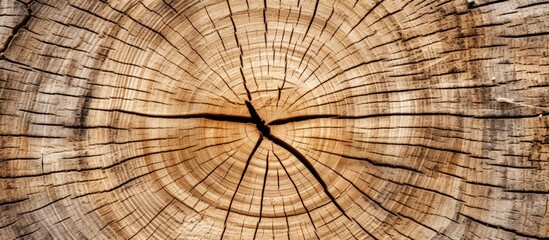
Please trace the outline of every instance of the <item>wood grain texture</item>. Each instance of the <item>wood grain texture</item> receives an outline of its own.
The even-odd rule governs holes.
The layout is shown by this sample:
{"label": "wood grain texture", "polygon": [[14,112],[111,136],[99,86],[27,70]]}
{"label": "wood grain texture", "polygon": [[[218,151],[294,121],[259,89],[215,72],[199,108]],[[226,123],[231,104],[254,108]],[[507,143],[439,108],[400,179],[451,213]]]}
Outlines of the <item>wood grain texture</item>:
{"label": "wood grain texture", "polygon": [[549,2],[529,0],[459,0],[453,1],[327,0],[305,1],[207,0],[198,1],[154,0],[131,1],[29,0],[1,0],[0,5],[0,239],[410,239],[549,239]]}

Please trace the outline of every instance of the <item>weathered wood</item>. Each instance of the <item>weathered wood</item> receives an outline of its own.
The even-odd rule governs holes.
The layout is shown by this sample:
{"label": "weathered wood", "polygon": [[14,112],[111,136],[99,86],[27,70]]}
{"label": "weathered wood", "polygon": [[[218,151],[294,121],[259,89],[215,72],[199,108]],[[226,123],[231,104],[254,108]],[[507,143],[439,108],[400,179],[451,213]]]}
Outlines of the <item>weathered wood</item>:
{"label": "weathered wood", "polygon": [[250,0],[204,1],[151,0],[147,1],[1,0],[0,11],[0,238],[154,239],[252,239],[478,239],[549,238],[549,2],[500,0],[414,1],[361,0],[357,1],[254,1]]}

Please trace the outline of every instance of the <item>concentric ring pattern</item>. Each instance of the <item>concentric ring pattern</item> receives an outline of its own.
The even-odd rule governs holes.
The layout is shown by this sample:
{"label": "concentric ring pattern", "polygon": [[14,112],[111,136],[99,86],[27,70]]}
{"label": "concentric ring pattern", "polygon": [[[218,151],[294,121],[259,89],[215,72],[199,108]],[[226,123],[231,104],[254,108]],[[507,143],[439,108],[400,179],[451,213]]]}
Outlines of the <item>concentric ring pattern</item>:
{"label": "concentric ring pattern", "polygon": [[0,238],[154,239],[287,239],[400,239],[549,238],[549,122],[547,116],[549,109],[549,3],[531,1],[403,1],[375,0],[257,1],[253,0],[201,1],[154,0],[124,1],[7,0],[1,2],[0,47]]}

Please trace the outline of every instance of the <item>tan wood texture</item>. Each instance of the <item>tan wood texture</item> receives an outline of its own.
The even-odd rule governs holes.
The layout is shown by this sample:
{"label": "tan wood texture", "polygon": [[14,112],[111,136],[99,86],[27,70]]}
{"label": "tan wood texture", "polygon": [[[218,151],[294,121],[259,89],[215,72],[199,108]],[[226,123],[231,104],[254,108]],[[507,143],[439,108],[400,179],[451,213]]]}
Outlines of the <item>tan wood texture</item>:
{"label": "tan wood texture", "polygon": [[228,0],[141,0],[0,0],[0,239],[462,239],[549,239],[549,2],[533,0],[318,0],[314,1]]}

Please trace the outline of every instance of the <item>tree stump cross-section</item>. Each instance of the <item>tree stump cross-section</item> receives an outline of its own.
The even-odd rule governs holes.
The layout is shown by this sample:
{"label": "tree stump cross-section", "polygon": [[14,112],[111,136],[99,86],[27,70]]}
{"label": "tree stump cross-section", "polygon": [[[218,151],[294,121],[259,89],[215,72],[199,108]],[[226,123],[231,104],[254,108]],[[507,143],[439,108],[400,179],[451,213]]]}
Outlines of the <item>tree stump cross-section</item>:
{"label": "tree stump cross-section", "polygon": [[324,0],[301,1],[211,0],[1,0],[0,5],[0,239],[545,239],[549,236],[549,2],[530,0],[458,0],[454,1]]}

